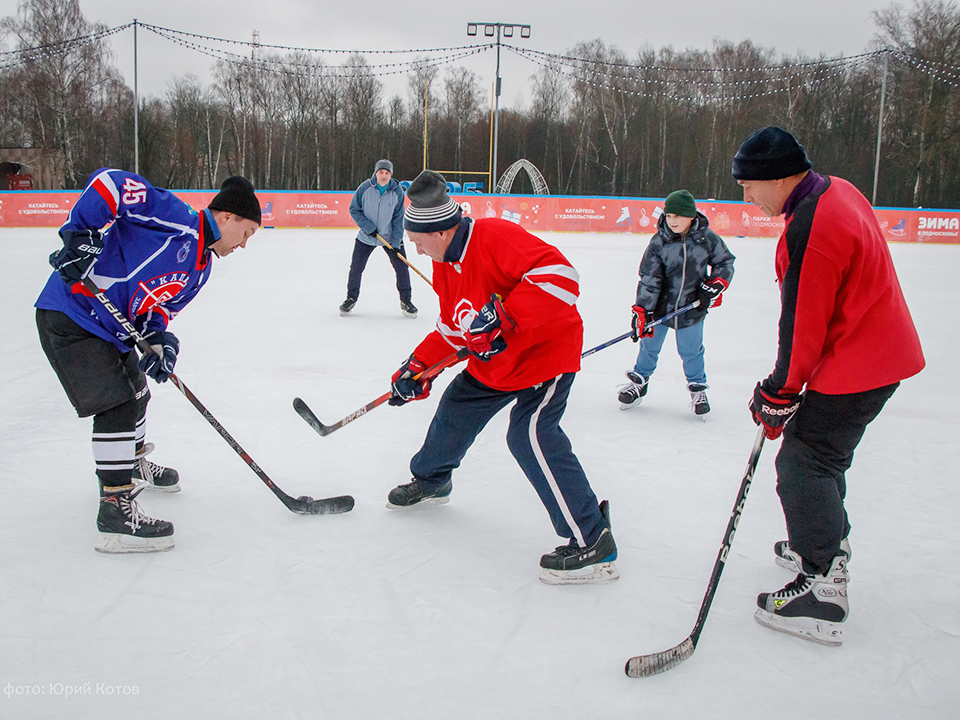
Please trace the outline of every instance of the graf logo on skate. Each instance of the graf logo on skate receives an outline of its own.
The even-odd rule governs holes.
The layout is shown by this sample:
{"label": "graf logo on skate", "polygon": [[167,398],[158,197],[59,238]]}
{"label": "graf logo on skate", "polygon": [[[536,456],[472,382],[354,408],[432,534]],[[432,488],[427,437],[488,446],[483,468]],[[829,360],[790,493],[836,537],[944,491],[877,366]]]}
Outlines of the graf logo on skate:
{"label": "graf logo on skate", "polygon": [[176,297],[183,289],[189,280],[190,276],[188,272],[172,272],[139,283],[130,302],[130,317],[135,317],[148,312],[154,308]]}

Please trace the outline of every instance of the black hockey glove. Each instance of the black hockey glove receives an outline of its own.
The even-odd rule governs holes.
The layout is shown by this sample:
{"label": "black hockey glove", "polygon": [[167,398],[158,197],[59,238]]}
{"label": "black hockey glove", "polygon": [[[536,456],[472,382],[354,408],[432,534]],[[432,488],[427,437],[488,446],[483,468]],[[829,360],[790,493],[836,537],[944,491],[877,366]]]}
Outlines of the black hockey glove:
{"label": "black hockey glove", "polygon": [[429,396],[431,387],[432,379],[420,379],[421,375],[427,366],[412,354],[393,375],[391,379],[392,395],[388,402],[391,406],[399,406],[414,400],[424,399]]}
{"label": "black hockey glove", "polygon": [[701,309],[706,310],[709,308],[719,307],[722,303],[722,294],[729,286],[729,282],[722,278],[718,277],[714,278],[706,277],[700,284],[698,299],[699,299]]}
{"label": "black hockey glove", "polygon": [[465,343],[472,354],[482,361],[488,361],[495,355],[504,351],[507,346],[506,340],[502,337],[502,332],[513,330],[516,326],[506,313],[503,306],[499,295],[493,294],[489,302],[481,309],[464,336]]}
{"label": "black hockey glove", "polygon": [[165,382],[173,372],[179,350],[179,341],[172,332],[154,330],[144,335],[144,339],[151,345],[153,352],[142,355],[138,364],[141,371],[159,383]]}
{"label": "black hockey glove", "polygon": [[772,440],[777,439],[782,433],[784,428],[796,413],[803,399],[803,395],[791,395],[783,397],[766,392],[762,387],[761,383],[757,383],[753,396],[748,405],[751,414],[756,425],[763,425],[766,438]]}
{"label": "black hockey glove", "polygon": [[102,236],[96,229],[86,231],[63,231],[63,237],[64,247],[49,256],[49,263],[55,269],[66,284],[71,285],[82,281],[89,273],[104,247]]}

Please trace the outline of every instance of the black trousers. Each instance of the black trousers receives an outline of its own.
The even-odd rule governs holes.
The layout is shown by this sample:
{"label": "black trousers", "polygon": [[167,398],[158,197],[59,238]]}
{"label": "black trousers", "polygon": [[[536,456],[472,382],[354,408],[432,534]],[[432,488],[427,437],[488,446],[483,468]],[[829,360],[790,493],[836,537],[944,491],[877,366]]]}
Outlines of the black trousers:
{"label": "black trousers", "polygon": [[843,395],[828,395],[808,390],[799,409],[784,431],[782,445],[776,459],[777,489],[784,512],[790,546],[804,559],[804,570],[824,574],[839,551],[840,541],[850,533],[850,524],[844,506],[846,490],[845,473],[852,464],[854,451],[862,438],[867,425],[874,420],[900,384],[896,383],[875,390]]}
{"label": "black trousers", "polygon": [[[355,299],[359,298],[362,274],[370,256],[377,247],[368,245],[356,239],[348,278],[347,297]],[[407,302],[411,301],[412,292],[408,267],[398,255],[406,257],[402,241],[398,252],[380,245],[389,257],[397,278],[396,286],[401,300]]]}

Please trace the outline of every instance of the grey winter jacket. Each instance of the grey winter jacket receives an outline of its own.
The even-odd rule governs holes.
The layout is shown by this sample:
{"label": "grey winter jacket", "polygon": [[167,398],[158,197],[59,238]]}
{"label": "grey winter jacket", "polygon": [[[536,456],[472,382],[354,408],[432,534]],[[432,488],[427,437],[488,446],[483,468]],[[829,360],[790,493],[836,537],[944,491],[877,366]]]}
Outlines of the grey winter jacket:
{"label": "grey winter jacket", "polygon": [[376,232],[393,247],[397,249],[401,247],[403,236],[404,192],[398,181],[391,178],[382,196],[377,187],[376,174],[359,185],[350,203],[349,212],[360,230],[356,239],[366,245],[377,246],[382,245],[372,234]]}
{"label": "grey winter jacket", "polygon": [[[661,317],[698,299],[700,282],[707,277],[721,277],[729,283],[733,278],[735,257],[716,233],[709,229],[709,220],[699,211],[685,239],[674,233],[667,227],[665,214],[659,218],[656,233],[651,239],[643,255],[639,269],[640,279],[637,291],[637,304],[644,308],[649,317]],[[708,310],[698,307],[678,316],[667,324],[674,329],[688,327],[703,320]]]}

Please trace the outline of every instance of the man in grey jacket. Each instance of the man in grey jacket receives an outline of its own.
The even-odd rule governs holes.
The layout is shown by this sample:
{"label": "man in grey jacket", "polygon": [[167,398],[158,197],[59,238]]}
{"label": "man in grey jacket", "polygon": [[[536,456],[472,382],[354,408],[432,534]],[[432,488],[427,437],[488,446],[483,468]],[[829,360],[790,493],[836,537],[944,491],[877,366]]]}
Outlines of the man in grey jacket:
{"label": "man in grey jacket", "polygon": [[415,318],[418,312],[411,300],[411,285],[403,241],[404,190],[393,177],[393,163],[386,158],[376,162],[373,176],[361,183],[351,201],[349,212],[359,228],[355,243],[348,279],[347,298],[340,306],[340,314],[345,317],[353,310],[359,296],[362,274],[370,256],[377,246],[382,246],[389,257],[396,274],[401,310],[404,317]]}

